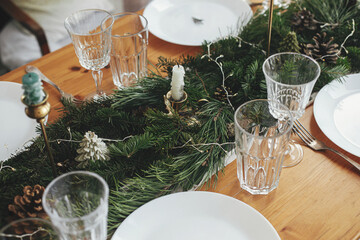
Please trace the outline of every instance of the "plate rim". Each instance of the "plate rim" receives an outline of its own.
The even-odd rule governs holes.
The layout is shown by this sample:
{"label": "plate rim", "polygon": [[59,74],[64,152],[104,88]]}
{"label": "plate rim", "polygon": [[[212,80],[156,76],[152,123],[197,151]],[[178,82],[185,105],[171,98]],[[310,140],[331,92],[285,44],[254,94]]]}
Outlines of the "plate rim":
{"label": "plate rim", "polygon": [[184,192],[178,192],[165,195],[154,199],[146,203],[138,208],[125,219],[116,230],[113,235],[111,239],[113,240],[122,239],[122,237],[117,235],[121,231],[123,226],[129,222],[135,221],[132,216],[137,215],[141,212],[143,208],[148,208],[148,206],[154,204],[155,201],[172,201],[180,196],[180,198],[184,195],[189,195],[194,198],[194,195],[204,195],[201,197],[206,197],[210,196],[217,198],[217,200],[232,202],[235,204],[239,204],[240,208],[245,208],[248,210],[258,218],[263,220],[266,225],[270,228],[274,236],[269,236],[277,240],[281,240],[280,236],[274,227],[267,218],[264,217],[261,213],[251,206],[240,200],[230,196],[220,193],[205,191],[186,191]]}
{"label": "plate rim", "polygon": [[[35,120],[34,121],[33,123],[34,129],[32,136],[30,138],[30,133],[26,139],[24,136],[24,142],[21,146],[17,146],[15,150],[5,154],[2,157],[2,154],[0,154],[0,162],[4,162],[16,155],[24,150],[24,147],[28,146],[28,144],[31,144],[30,141],[39,135],[36,130],[37,124]],[[5,87],[9,87],[10,85],[12,89],[18,88],[21,92],[22,86],[22,84],[16,82],[4,81],[0,81],[0,92],[2,92]],[[19,97],[18,102],[15,102],[16,100],[16,96],[11,96],[13,97],[8,100],[13,101],[20,105],[23,105],[20,100],[20,98]],[[24,116],[25,114],[25,104],[24,106]],[[4,146],[0,146],[1,148]],[[32,121],[31,119],[28,120]]]}
{"label": "plate rim", "polygon": [[335,127],[334,114],[335,108],[339,102],[344,99],[342,98],[347,95],[351,96],[346,93],[347,92],[342,90],[339,100],[334,100],[334,105],[330,107],[326,108],[321,108],[320,104],[323,102],[333,98],[330,97],[327,92],[329,87],[345,86],[356,80],[358,78],[359,85],[358,83],[359,88],[355,88],[360,92],[360,73],[347,74],[343,80],[335,79],[321,88],[315,99],[314,103],[313,112],[315,120],[319,127],[322,132],[335,144],[342,149],[360,158],[360,148],[357,147],[343,136],[341,134],[337,128],[332,129],[328,128],[324,122],[326,117]]}
{"label": "plate rim", "polygon": [[[186,43],[182,41],[175,41],[162,36],[164,35],[163,34],[159,34],[158,30],[154,32],[152,28],[152,24],[150,24],[149,13],[148,13],[153,6],[159,2],[164,1],[170,2],[168,1],[170,0],[152,0],[145,8],[142,14],[148,21],[149,22],[148,27],[149,32],[150,32],[155,36],[158,38],[171,43],[184,46],[202,46],[203,42],[207,39],[204,39],[199,43],[196,44]],[[242,1],[247,8],[248,14],[249,14],[249,18],[246,24],[249,22],[253,15],[253,13],[249,4],[247,0],[239,0]],[[223,2],[220,0],[213,0],[211,1],[217,2],[221,4]],[[206,1],[204,0],[191,0],[191,2],[197,1],[202,2]],[[211,41],[213,40],[209,40],[207,41]],[[245,9],[244,12],[246,11]]]}

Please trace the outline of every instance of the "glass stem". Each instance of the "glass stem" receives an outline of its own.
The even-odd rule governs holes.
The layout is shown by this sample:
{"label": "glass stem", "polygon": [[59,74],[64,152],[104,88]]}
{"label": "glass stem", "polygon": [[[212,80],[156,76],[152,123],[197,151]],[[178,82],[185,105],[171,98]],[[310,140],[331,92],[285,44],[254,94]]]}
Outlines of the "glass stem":
{"label": "glass stem", "polygon": [[100,70],[93,70],[92,73],[93,78],[95,82],[96,87],[96,91],[98,95],[102,95],[103,93],[101,86],[103,76],[103,72]]}

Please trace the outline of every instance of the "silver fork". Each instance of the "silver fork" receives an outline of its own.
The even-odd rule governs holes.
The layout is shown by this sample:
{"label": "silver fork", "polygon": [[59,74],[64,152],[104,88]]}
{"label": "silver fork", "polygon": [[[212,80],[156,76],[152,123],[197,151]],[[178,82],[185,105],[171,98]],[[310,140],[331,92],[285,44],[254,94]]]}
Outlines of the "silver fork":
{"label": "silver fork", "polygon": [[31,65],[27,65],[25,70],[28,73],[32,72],[38,74],[40,79],[48,83],[54,87],[58,90],[62,97],[62,98],[69,99],[74,103],[77,104],[81,104],[83,101],[79,99],[74,97],[73,95],[66,92],[65,92],[61,89],[53,82],[42,73],[37,67]]}
{"label": "silver fork", "polygon": [[326,145],[321,141],[317,139],[302,125],[300,121],[296,120],[294,123],[293,130],[305,144],[306,144],[311,148],[316,151],[323,150],[329,150],[335,153],[346,160],[360,171],[360,164],[359,164],[340,152],[334,149],[329,147]]}

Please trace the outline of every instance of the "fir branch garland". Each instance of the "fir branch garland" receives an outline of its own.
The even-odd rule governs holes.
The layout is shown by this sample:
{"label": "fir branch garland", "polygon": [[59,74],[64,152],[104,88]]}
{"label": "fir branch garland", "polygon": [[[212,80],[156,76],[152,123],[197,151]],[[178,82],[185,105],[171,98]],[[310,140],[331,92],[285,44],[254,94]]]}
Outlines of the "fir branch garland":
{"label": "fir branch garland", "polygon": [[[228,131],[228,125],[233,122],[233,110],[246,101],[259,98],[266,98],[266,85],[261,66],[265,59],[268,13],[256,14],[239,35],[231,36],[203,45],[203,53],[194,57],[184,56],[179,59],[160,58],[157,67],[166,77],[154,73],[138,82],[138,86],[117,91],[111,97],[98,102],[90,102],[79,107],[65,101],[61,119],[46,127],[59,173],[65,173],[76,169],[76,150],[85,132],[93,130],[101,139],[112,139],[106,142],[110,151],[110,161],[90,162],[85,170],[96,172],[108,182],[110,189],[108,226],[110,235],[128,215],[143,204],[157,197],[179,190],[188,190],[206,180],[223,167],[223,157],[232,147],[233,137]],[[334,42],[343,47],[336,64],[320,62],[322,73],[313,91],[317,91],[326,84],[351,72],[360,71],[359,25],[360,21],[360,13],[357,7],[345,7],[342,0],[331,0],[324,5],[322,0],[303,0],[292,4],[284,11],[280,8],[274,10],[274,38],[271,53],[277,52],[280,44],[293,29],[291,25],[293,15],[305,7],[313,13],[316,20],[324,26],[319,31],[326,31],[328,37],[334,37]],[[38,138],[25,151],[13,157],[0,167],[0,183],[2,196],[0,200],[0,225],[4,225],[8,214],[7,206],[25,185],[39,184],[46,186],[52,179],[51,167],[47,167],[45,147],[42,138]],[[171,69],[174,64],[182,64],[186,70],[185,81],[185,90],[189,96],[185,108],[188,112],[184,115],[176,114],[168,115],[164,103],[163,96],[170,90]],[[312,43],[312,39],[316,32],[309,30],[295,33],[300,47]],[[231,89],[232,95],[228,94],[225,100],[216,99],[217,88]],[[334,8],[326,14],[326,9]],[[210,56],[216,63],[210,59],[204,55]]]}

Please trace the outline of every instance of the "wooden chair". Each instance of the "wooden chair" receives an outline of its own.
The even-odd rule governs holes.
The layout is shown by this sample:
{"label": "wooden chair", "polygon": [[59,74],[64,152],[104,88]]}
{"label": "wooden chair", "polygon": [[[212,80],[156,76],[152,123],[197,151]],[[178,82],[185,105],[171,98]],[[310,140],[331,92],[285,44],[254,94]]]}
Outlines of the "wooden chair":
{"label": "wooden chair", "polygon": [[0,0],[0,8],[1,12],[0,13],[1,23],[5,25],[5,24],[8,20],[13,19],[20,23],[21,25],[29,31],[35,36],[37,40],[41,50],[41,54],[44,55],[50,52],[48,42],[44,31],[40,25],[35,21],[27,14],[13,3],[11,0]]}

